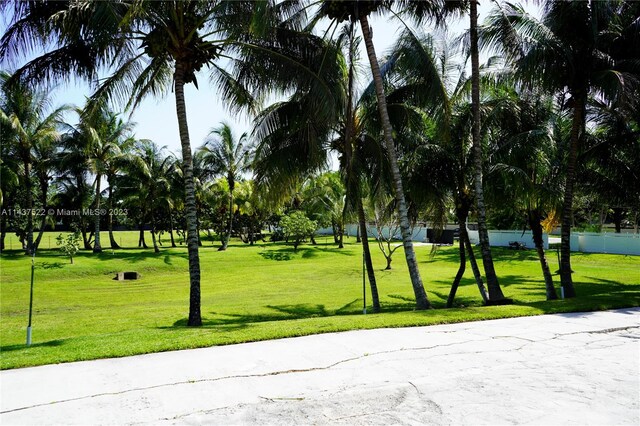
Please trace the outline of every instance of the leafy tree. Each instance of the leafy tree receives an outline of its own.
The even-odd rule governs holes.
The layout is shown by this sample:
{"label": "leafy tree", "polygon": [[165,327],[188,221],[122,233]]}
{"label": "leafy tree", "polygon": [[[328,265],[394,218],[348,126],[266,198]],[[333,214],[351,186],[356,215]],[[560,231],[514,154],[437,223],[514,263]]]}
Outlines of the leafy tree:
{"label": "leafy tree", "polygon": [[293,243],[294,249],[297,251],[298,246],[305,240],[313,235],[317,228],[317,222],[310,219],[301,211],[295,211],[283,217],[280,221],[280,225],[287,239]]}
{"label": "leafy tree", "polygon": [[73,258],[79,250],[80,234],[77,230],[75,232],[67,234],[64,238],[62,234],[58,235],[56,243],[60,248],[59,248],[64,254],[70,258],[70,263],[73,264]]}

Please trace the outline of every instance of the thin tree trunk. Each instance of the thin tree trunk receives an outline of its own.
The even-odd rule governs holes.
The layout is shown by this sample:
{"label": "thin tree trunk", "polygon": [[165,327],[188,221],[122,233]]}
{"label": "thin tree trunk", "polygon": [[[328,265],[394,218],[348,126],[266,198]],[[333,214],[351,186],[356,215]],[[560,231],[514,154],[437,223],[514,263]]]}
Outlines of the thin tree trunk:
{"label": "thin tree trunk", "polygon": [[101,196],[100,194],[101,190],[101,175],[98,173],[96,177],[96,192],[95,196],[96,198],[94,216],[95,214],[94,223],[94,240],[93,253],[101,253],[102,251],[100,240],[100,222],[101,216],[100,212]]}
{"label": "thin tree trunk", "polygon": [[416,308],[420,310],[431,308],[421,279],[416,257],[411,238],[411,232],[401,176],[396,156],[391,126],[388,114],[382,79],[372,39],[367,16],[363,15],[359,18],[376,90],[377,102],[383,128],[385,144],[392,172],[393,184],[404,247],[405,255],[414,292],[416,300]]}
{"label": "thin tree trunk", "polygon": [[[32,211],[33,207],[32,188],[30,174],[31,168],[31,164],[28,158],[24,158],[24,169],[25,185],[26,199],[27,221],[27,238],[25,250],[25,255],[30,255],[34,252],[33,239],[33,220]],[[29,155],[27,152],[27,156]]]}
{"label": "thin tree trunk", "polygon": [[138,247],[148,248],[148,247],[145,240],[144,229],[144,221],[140,223],[139,228],[139,243]]}
{"label": "thin tree trunk", "polygon": [[112,215],[113,207],[113,186],[110,178],[108,181],[109,186],[108,199],[109,218],[108,221],[108,229],[110,244],[111,249],[118,249],[121,247],[117,243],[114,237],[113,232],[113,213]]}
{"label": "thin tree trunk", "polygon": [[554,300],[558,298],[553,282],[552,276],[545,255],[543,243],[543,231],[540,222],[541,218],[538,212],[530,210],[528,215],[529,221],[529,225],[532,231],[533,240],[538,255],[542,270],[545,283],[546,295],[547,300]]}
{"label": "thin tree trunk", "polygon": [[152,210],[150,214],[151,231],[150,229],[151,234],[154,251],[155,253],[159,253],[159,249],[157,240],[156,235],[156,228],[155,217],[153,209]]}
{"label": "thin tree trunk", "polygon": [[6,226],[6,216],[1,214],[0,219],[0,251],[4,251],[5,249]]}
{"label": "thin tree trunk", "polygon": [[196,207],[192,157],[187,120],[184,92],[184,66],[180,61],[176,61],[174,78],[176,106],[183,160],[183,167],[185,186],[185,214],[188,232],[187,236],[190,282],[190,297],[188,326],[202,326],[201,311],[200,278],[200,268],[198,248],[199,240],[197,228],[197,212]]}
{"label": "thin tree trunk", "polygon": [[172,247],[175,248],[176,246],[175,239],[174,241],[173,226],[173,217],[171,212],[169,212],[170,226],[170,230],[169,230],[171,242]]}
{"label": "thin tree trunk", "polygon": [[460,238],[464,240],[465,247],[467,248],[467,254],[469,258],[469,262],[477,285],[482,298],[485,304],[488,303],[489,299],[482,278],[471,243],[469,237],[465,223],[465,229],[461,230]]}
{"label": "thin tree trunk", "polygon": [[[48,208],[47,203],[48,181],[42,180],[41,179],[40,186],[42,209],[46,212]],[[38,235],[34,243],[34,250],[38,249],[45,230],[47,217],[46,213],[42,215]]]}
{"label": "thin tree trunk", "polygon": [[477,0],[470,0],[470,41],[472,72],[472,113],[473,117],[472,130],[472,139],[474,158],[474,187],[476,198],[479,238],[489,294],[489,300],[499,303],[505,299],[497,278],[491,252],[486,221],[486,210],[484,200],[482,171],[483,161],[480,127],[480,94],[479,65]]}
{"label": "thin tree trunk", "polygon": [[376,279],[372,261],[371,253],[367,235],[366,218],[363,203],[361,198],[356,199],[357,205],[359,225],[359,229],[361,237],[361,243],[363,247],[363,251],[365,260],[365,265],[370,286],[373,309],[374,312],[380,312],[380,305]]}
{"label": "thin tree trunk", "polygon": [[570,298],[576,296],[572,278],[572,271],[570,257],[571,250],[570,245],[570,237],[573,215],[572,203],[573,201],[573,188],[575,181],[575,173],[577,158],[580,136],[583,125],[585,105],[585,101],[580,93],[573,93],[573,99],[575,103],[573,111],[572,126],[566,178],[561,227],[561,248],[560,271],[561,285],[564,291],[564,298]]}
{"label": "thin tree trunk", "polygon": [[220,247],[219,251],[223,251],[227,249],[233,227],[233,194],[231,189],[230,188],[229,201],[229,216],[227,234],[224,239],[222,245],[222,247]]}
{"label": "thin tree trunk", "polygon": [[447,308],[452,308],[453,304],[458,287],[466,268],[466,262],[464,241],[461,235],[459,241],[459,257],[460,255],[459,267],[456,275],[452,284],[446,305]]}

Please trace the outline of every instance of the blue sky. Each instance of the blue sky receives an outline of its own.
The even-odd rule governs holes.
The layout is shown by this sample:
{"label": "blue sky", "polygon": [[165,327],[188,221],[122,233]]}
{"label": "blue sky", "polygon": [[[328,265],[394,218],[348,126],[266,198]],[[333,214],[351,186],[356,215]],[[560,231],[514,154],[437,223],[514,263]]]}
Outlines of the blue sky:
{"label": "blue sky", "polygon": [[[231,125],[236,135],[251,130],[251,118],[243,114],[231,115],[219,99],[215,87],[209,84],[207,73],[198,76],[200,90],[189,84],[185,90],[188,120],[192,149],[200,146],[212,127],[216,127],[222,121],[226,121]],[[131,120],[137,123],[136,134],[139,139],[150,139],[176,153],[180,152],[180,146],[175,108],[175,100],[171,92],[163,98],[147,98],[132,115]],[[400,30],[401,24],[397,21],[388,21],[380,17],[375,17],[371,20],[374,42],[379,57],[390,47]],[[91,94],[87,85],[81,82],[73,82],[59,85],[53,92],[56,104],[70,104],[83,105],[85,97]],[[449,33],[459,33],[468,28],[468,17],[452,23],[449,27]],[[368,81],[370,74],[367,70],[368,62],[362,45],[363,72],[360,77],[362,81]],[[493,4],[486,0],[480,6],[480,23]],[[526,8],[535,11],[534,7],[530,6]],[[70,116],[70,121],[76,119]]]}

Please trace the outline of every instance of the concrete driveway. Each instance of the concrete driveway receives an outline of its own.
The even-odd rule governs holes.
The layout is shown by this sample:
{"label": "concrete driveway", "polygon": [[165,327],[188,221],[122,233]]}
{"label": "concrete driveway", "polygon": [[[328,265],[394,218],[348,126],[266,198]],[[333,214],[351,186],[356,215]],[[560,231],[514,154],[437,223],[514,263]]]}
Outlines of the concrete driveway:
{"label": "concrete driveway", "polygon": [[423,424],[640,424],[640,309],[625,309],[616,311],[552,315],[425,327],[356,331],[236,345],[12,370],[0,372],[1,393],[0,420],[1,425],[26,424]]}

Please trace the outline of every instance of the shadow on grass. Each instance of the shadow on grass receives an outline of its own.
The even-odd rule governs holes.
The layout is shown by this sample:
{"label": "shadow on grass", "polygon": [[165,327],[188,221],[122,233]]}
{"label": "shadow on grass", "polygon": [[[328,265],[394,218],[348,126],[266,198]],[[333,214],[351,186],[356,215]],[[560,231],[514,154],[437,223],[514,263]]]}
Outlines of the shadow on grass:
{"label": "shadow on grass", "polygon": [[304,259],[315,258],[321,253],[329,253],[350,256],[356,256],[353,252],[335,247],[330,247],[317,245],[315,246],[307,246],[299,248],[296,252],[291,246],[287,246],[279,248],[263,248],[265,249],[257,254],[268,260],[281,261],[288,261],[298,257]]}
{"label": "shadow on grass", "polygon": [[[354,299],[354,300],[335,310],[327,310],[325,306],[321,304],[270,305],[265,306],[273,311],[272,313],[252,314],[238,314],[210,312],[218,318],[202,318],[203,328],[212,328],[237,329],[249,327],[253,323],[291,320],[335,316],[359,315],[363,312],[361,307],[362,299]],[[172,326],[159,327],[157,328],[167,330],[183,328],[187,328],[187,318],[183,318],[175,322]],[[393,311],[392,307],[388,304],[385,308],[385,312]],[[402,309],[397,310],[408,310],[406,305],[402,305]]]}
{"label": "shadow on grass", "polygon": [[60,346],[64,344],[64,339],[57,339],[59,340],[54,340],[46,342],[38,343],[33,343],[28,347],[24,344],[6,345],[0,346],[0,352],[6,352],[25,349],[41,347],[53,347]]}

